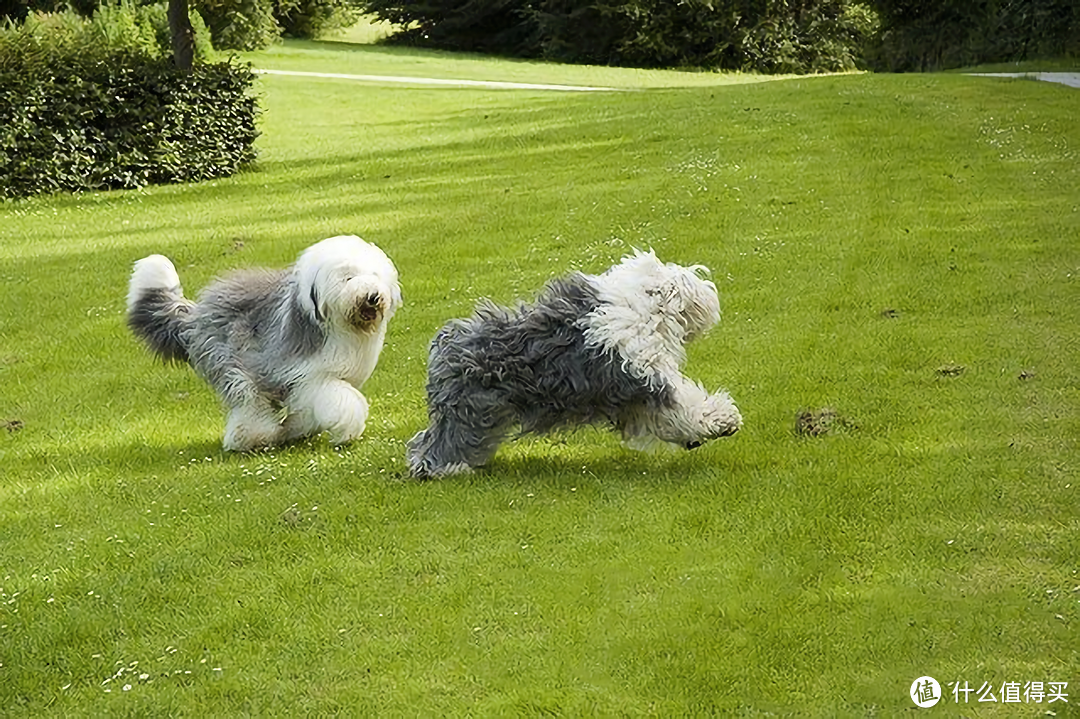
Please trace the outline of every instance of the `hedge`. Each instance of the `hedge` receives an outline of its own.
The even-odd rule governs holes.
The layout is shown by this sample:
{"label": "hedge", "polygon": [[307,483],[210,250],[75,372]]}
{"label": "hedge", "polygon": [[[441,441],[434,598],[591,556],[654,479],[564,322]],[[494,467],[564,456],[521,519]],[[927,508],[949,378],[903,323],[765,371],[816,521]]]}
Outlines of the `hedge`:
{"label": "hedge", "polygon": [[72,12],[30,16],[23,25],[0,27],[0,197],[16,198],[47,192],[135,188],[150,184],[193,181],[230,175],[255,159],[257,103],[251,92],[256,76],[248,66],[232,62],[196,63],[191,71],[178,71],[161,45],[169,40],[160,34],[160,13],[152,8],[116,5],[101,7],[90,20]]}
{"label": "hedge", "polygon": [[48,192],[134,188],[152,184],[202,180],[230,175],[255,159],[257,105],[249,91],[255,78],[251,69],[231,63],[198,64],[188,73],[177,71],[168,60],[143,61],[120,58],[71,71],[51,72],[28,76],[8,71],[0,72],[0,193],[9,198]]}

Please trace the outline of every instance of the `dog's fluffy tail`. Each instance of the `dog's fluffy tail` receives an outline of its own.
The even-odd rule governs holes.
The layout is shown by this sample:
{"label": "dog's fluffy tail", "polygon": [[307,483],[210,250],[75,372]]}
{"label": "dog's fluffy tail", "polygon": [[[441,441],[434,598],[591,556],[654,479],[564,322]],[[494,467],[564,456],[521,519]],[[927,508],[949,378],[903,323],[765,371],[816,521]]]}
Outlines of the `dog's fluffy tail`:
{"label": "dog's fluffy tail", "polygon": [[180,335],[195,304],[184,297],[179,277],[172,262],[162,255],[152,255],[136,262],[130,280],[127,301],[127,324],[134,334],[146,343],[152,351],[167,361],[187,361],[189,357],[187,349]]}

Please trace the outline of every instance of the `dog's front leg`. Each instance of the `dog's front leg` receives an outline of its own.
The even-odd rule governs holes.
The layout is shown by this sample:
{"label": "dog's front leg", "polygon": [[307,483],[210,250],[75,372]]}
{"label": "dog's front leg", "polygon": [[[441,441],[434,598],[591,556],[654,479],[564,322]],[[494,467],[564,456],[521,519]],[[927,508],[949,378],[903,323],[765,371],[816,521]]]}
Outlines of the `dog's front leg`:
{"label": "dog's front leg", "polygon": [[288,415],[285,426],[290,439],[296,439],[325,431],[329,432],[330,442],[335,445],[344,444],[360,438],[364,433],[369,412],[368,400],[355,388],[343,380],[330,380],[322,383],[308,385],[294,390],[287,399]]}
{"label": "dog's front leg", "polygon": [[688,448],[696,447],[707,440],[729,436],[738,431],[742,423],[741,414],[727,392],[719,390],[711,395],[699,384],[679,374],[673,381],[674,391],[674,404],[666,410],[669,429],[673,431],[674,439],[660,438],[682,444]]}
{"label": "dog's front leg", "polygon": [[625,418],[622,427],[624,437],[633,448],[647,448],[650,437],[688,448],[694,448],[711,439],[733,435],[742,425],[741,415],[728,393],[721,391],[710,394],[700,385],[681,375],[668,379],[670,401],[659,407],[637,408]]}
{"label": "dog's front leg", "polygon": [[273,408],[267,403],[256,400],[249,404],[244,404],[232,407],[227,419],[224,441],[224,450],[229,451],[245,452],[277,445],[285,439],[285,432]]}

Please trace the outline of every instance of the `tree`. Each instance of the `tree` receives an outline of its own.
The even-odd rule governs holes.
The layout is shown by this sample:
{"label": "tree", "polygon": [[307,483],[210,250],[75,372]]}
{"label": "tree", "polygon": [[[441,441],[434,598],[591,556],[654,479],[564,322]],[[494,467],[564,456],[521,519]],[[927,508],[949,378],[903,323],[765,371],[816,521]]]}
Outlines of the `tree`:
{"label": "tree", "polygon": [[179,70],[189,71],[192,67],[194,61],[195,43],[195,34],[190,18],[188,0],[169,0],[168,9],[168,18],[170,30],[174,64]]}

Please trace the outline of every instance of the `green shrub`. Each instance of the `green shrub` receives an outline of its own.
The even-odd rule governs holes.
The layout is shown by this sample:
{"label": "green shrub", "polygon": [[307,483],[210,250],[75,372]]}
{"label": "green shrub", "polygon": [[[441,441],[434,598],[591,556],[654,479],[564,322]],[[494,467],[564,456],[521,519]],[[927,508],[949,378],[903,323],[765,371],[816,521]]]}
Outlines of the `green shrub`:
{"label": "green shrub", "polygon": [[[0,28],[0,69],[20,69],[29,73],[43,66],[63,66],[66,62],[79,66],[110,60],[119,55],[150,59],[170,58],[172,53],[166,3],[142,6],[124,2],[100,5],[89,19],[70,9],[57,13],[33,13],[20,24],[10,23]],[[192,22],[195,33],[196,58],[204,62],[212,58],[213,50],[209,33],[200,18],[193,12]]]}
{"label": "green shrub", "polygon": [[389,38],[389,42],[451,49],[537,57],[542,40],[534,18],[530,16],[531,2],[523,0],[361,0],[359,5],[363,11],[402,29]]}
{"label": "green shrub", "polygon": [[357,6],[348,0],[277,0],[274,10],[274,16],[283,33],[291,37],[304,38],[315,38],[350,27],[358,21],[361,14]]}
{"label": "green shrub", "polygon": [[36,13],[56,13],[71,9],[83,16],[90,17],[98,5],[100,0],[0,0],[0,20],[9,20],[15,22],[22,22],[30,15]]}
{"label": "green shrub", "polygon": [[157,11],[136,11],[130,6],[104,8],[88,21],[71,12],[54,15],[31,15],[23,25],[0,28],[0,196],[11,198],[62,190],[89,190],[139,187],[147,184],[197,180],[229,175],[254,159],[256,103],[250,92],[255,76],[249,67],[228,62],[215,64],[198,63],[189,71],[177,71],[147,17]]}
{"label": "green shrub", "polygon": [[281,28],[275,19],[273,0],[196,0],[193,5],[210,30],[213,46],[220,50],[232,50],[249,51],[265,48],[280,38]]}

